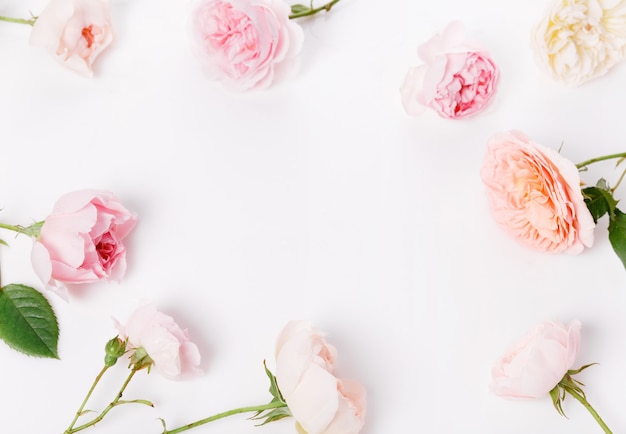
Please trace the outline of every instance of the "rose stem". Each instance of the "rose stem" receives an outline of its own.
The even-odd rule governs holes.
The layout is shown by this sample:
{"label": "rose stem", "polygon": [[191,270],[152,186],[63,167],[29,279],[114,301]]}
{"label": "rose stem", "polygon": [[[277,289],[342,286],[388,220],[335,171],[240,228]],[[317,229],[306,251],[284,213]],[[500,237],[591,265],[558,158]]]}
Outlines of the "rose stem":
{"label": "rose stem", "polygon": [[3,223],[0,223],[0,228],[9,230],[30,236],[34,236],[38,237],[41,227],[44,221],[34,223],[30,226],[26,227],[19,225],[11,225]]}
{"label": "rose stem", "polygon": [[576,165],[577,168],[580,169],[597,162],[603,161],[616,158],[626,158],[626,152],[622,153],[620,153],[607,155],[590,159],[582,162]]}
{"label": "rose stem", "polygon": [[100,372],[96,377],[92,385],[76,413],[74,418],[69,426],[65,432],[66,433],[70,432],[70,431],[74,426],[76,422],[82,413],[85,406],[87,402],[103,375],[108,370],[109,366],[105,365]]}
{"label": "rose stem", "polygon": [[213,421],[233,415],[248,412],[260,412],[265,410],[286,407],[286,404],[278,401],[262,405],[238,408],[217,414],[177,428],[170,430],[165,429],[162,434],[175,434],[186,431],[195,427],[200,426]]}
{"label": "rose stem", "polygon": [[37,18],[35,17],[34,17],[30,19],[14,18],[12,17],[0,16],[0,21],[4,21],[13,23],[24,24],[28,25],[33,26]]}
{"label": "rose stem", "polygon": [[312,7],[307,10],[289,15],[289,19],[294,19],[313,15],[325,10],[326,12],[330,11],[333,6],[341,0],[332,0],[324,5],[317,8],[312,8]]}
{"label": "rose stem", "polygon": [[585,397],[580,394],[575,390],[567,386],[563,386],[564,390],[566,391],[577,400],[591,413],[594,418],[604,431],[607,434],[612,434],[612,432],[601,418],[599,415],[586,399]]}
{"label": "rose stem", "polygon": [[150,402],[145,400],[141,400],[123,401],[121,400],[123,393],[137,371],[136,369],[132,369],[131,372],[123,384],[115,399],[96,417],[92,420],[86,423],[75,428],[71,428],[65,431],[64,434],[72,434],[87,428],[94,425],[102,420],[110,410],[114,408],[115,406],[130,403],[138,403],[147,405],[152,407],[154,405]]}

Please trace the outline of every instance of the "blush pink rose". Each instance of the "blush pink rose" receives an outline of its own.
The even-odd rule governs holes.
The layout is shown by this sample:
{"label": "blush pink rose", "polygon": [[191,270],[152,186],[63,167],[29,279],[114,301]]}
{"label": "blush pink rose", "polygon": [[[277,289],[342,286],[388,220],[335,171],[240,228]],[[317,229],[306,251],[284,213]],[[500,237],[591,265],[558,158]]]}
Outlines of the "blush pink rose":
{"label": "blush pink rose", "polygon": [[143,349],[151,359],[156,370],[166,378],[174,380],[194,376],[202,372],[199,368],[201,357],[197,346],[190,340],[187,330],[180,327],[173,318],[158,311],[153,304],[147,304],[136,309],[130,316],[124,326],[115,320],[120,339],[127,340],[127,350]]}
{"label": "blush pink rose", "polygon": [[521,243],[531,248],[544,252],[577,254],[593,244],[595,223],[584,201],[580,186],[582,181],[575,165],[555,151],[534,143],[522,133],[515,131],[510,131],[496,134],[489,139],[480,178],[487,188],[487,194],[496,222]]}
{"label": "blush pink rose", "polygon": [[113,39],[110,22],[108,0],[51,0],[36,20],[30,35],[30,45],[47,48],[54,53],[61,64],[82,75],[88,77],[93,75],[92,64],[102,51],[108,47]]}
{"label": "blush pink rose", "polygon": [[192,18],[192,31],[199,58],[210,78],[221,81],[228,87],[234,90],[260,89],[269,86],[273,79],[275,68],[281,65],[298,54],[302,47],[303,33],[301,27],[289,19],[290,9],[287,3],[281,0],[201,0],[194,10]]}
{"label": "blush pink rose", "polygon": [[485,49],[477,43],[466,39],[462,23],[456,21],[449,24],[441,35],[436,35],[418,48],[418,53],[424,64],[409,70],[400,89],[403,106],[408,115],[421,115],[427,108],[431,108],[444,118],[457,119],[474,115],[485,109],[495,93],[499,76],[499,70]]}
{"label": "blush pink rose", "polygon": [[363,427],[366,407],[366,392],[362,385],[354,381],[338,379],[333,374],[337,350],[324,339],[324,334],[315,328],[307,321],[291,321],[285,327],[278,338],[276,346],[276,379],[282,394],[297,423],[298,431],[310,434],[358,434]]}
{"label": "blush pink rose", "polygon": [[45,220],[33,247],[31,257],[35,272],[48,288],[64,296],[67,284],[77,284],[90,283],[102,280],[112,280],[119,281],[126,271],[126,249],[123,241],[135,226],[137,217],[123,206],[116,196],[107,191],[97,190],[82,190],[66,194],[57,201],[51,213]]}
{"label": "blush pink rose", "polygon": [[566,326],[558,322],[544,322],[539,324],[527,334],[514,342],[492,369],[492,381],[489,389],[498,396],[510,398],[535,398],[547,395],[561,380],[572,367],[579,352],[581,322],[573,321]]}

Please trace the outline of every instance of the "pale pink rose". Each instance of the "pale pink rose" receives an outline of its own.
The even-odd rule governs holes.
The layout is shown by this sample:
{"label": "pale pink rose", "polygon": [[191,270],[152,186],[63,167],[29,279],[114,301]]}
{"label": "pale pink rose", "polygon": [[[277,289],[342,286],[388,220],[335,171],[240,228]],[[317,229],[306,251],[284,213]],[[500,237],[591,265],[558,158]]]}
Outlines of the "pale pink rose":
{"label": "pale pink rose", "polygon": [[86,77],[91,77],[93,73],[92,65],[95,60],[110,44],[113,38],[110,21],[108,0],[51,0],[36,20],[30,35],[30,45],[47,48],[54,53],[63,65]]}
{"label": "pale pink rose", "polygon": [[403,105],[408,115],[421,115],[427,107],[433,109],[441,116],[450,119],[457,119],[474,115],[485,109],[495,93],[499,77],[499,70],[485,49],[479,44],[465,38],[463,24],[456,21],[449,24],[441,34],[436,35],[418,48],[418,54],[424,64],[409,70],[400,89]]}
{"label": "pale pink rose", "polygon": [[506,232],[528,247],[545,252],[577,254],[593,244],[595,223],[583,199],[580,175],[575,165],[555,151],[532,142],[526,135],[515,130],[496,134],[489,139],[480,177],[487,188],[487,194],[496,221]]}
{"label": "pale pink rose", "polygon": [[551,322],[547,321],[539,324],[530,332],[512,344],[505,354],[495,365],[492,370],[492,381],[489,389],[498,396],[510,398],[535,398],[545,396],[558,384],[567,372],[572,368],[579,351],[581,322],[574,320],[567,326],[557,322]]}
{"label": "pale pink rose", "polygon": [[34,270],[41,280],[48,285],[46,287],[64,296],[67,284],[77,284],[90,283],[102,280],[110,280],[119,281],[126,271],[126,249],[123,242],[135,225],[138,218],[123,206],[117,197],[110,192],[99,190],[82,190],[66,194],[57,201],[51,213],[46,219],[34,244],[31,257]]}
{"label": "pale pink rose", "polygon": [[211,79],[220,80],[228,87],[234,90],[259,89],[269,86],[274,76],[275,68],[296,56],[302,48],[303,34],[301,27],[289,19],[290,6],[283,0],[200,0],[193,13],[192,20],[192,32],[199,59]]}
{"label": "pale pink rose", "polygon": [[282,394],[292,414],[297,421],[298,429],[309,434],[358,434],[363,427],[366,407],[365,390],[362,385],[354,381],[337,379],[333,373],[336,355],[336,349],[325,341],[324,334],[315,328],[307,321],[291,321],[286,326],[278,338],[276,348],[276,379]]}
{"label": "pale pink rose", "polygon": [[127,339],[127,349],[131,350],[143,348],[153,362],[153,366],[160,374],[169,379],[181,379],[194,376],[202,372],[199,368],[201,358],[198,348],[189,338],[187,330],[180,327],[173,318],[158,311],[153,304],[147,304],[136,309],[127,320],[124,326],[115,320],[115,324],[119,332],[119,337],[123,340]]}

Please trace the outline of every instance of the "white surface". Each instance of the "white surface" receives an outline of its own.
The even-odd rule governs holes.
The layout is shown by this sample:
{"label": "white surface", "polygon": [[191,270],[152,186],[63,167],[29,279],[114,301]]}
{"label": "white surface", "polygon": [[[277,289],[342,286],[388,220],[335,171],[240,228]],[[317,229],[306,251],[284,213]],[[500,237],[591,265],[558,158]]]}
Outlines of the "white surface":
{"label": "white surface", "polygon": [[[331,13],[300,22],[306,32],[299,73],[261,92],[232,93],[205,79],[189,48],[187,5],[175,0],[127,0],[112,3],[116,41],[96,63],[96,77],[88,81],[59,66],[49,54],[27,45],[29,27],[0,23],[2,151],[0,162],[1,221],[20,225],[45,217],[60,194],[87,187],[110,189],[141,219],[129,242],[128,273],[121,285],[102,284],[67,303],[48,293],[61,323],[60,360],[30,359],[0,344],[0,432],[62,433],[102,364],[104,342],[115,335],[110,315],[123,316],[139,300],[148,299],[185,326],[202,351],[205,376],[192,381],[174,382],[143,372],[130,385],[126,397],[151,399],[157,408],[125,406],[113,410],[91,433],[160,433],[160,416],[172,427],[234,407],[269,401],[262,360],[273,366],[274,338],[289,319],[311,319],[339,349],[339,375],[358,379],[369,390],[365,434],[413,432],[440,433],[600,433],[591,416],[571,398],[563,406],[570,419],[559,417],[548,398],[524,402],[505,401],[488,393],[490,367],[511,341],[543,319],[582,320],[583,326],[580,364],[600,362],[580,375],[589,399],[616,433],[626,431],[621,392],[624,388],[626,273],[606,240],[606,222],[600,222],[595,246],[579,256],[553,256],[528,251],[504,235],[490,217],[479,175],[486,139],[499,130],[520,129],[542,144],[557,148],[574,162],[626,149],[626,132],[623,127],[626,66],[620,65],[605,77],[572,90],[553,82],[536,67],[529,48],[530,28],[544,15],[546,2],[535,0],[514,4],[492,0],[421,2],[410,0],[342,0]],[[454,19],[461,19],[488,48],[503,72],[498,94],[487,112],[465,121],[444,121],[431,112],[418,119],[407,117],[401,107],[398,89],[407,68],[419,63],[415,47]],[[7,236],[12,248],[1,248],[2,281],[40,286],[29,263],[30,239]],[[258,428],[243,417],[234,417],[190,432],[251,433],[294,433],[291,419]],[[121,364],[104,381],[88,408],[101,409],[113,396],[126,373]],[[46,2],[6,0],[0,6],[3,15],[23,16],[40,11]],[[584,176],[593,183],[600,174],[617,179],[610,163],[595,168]]]}

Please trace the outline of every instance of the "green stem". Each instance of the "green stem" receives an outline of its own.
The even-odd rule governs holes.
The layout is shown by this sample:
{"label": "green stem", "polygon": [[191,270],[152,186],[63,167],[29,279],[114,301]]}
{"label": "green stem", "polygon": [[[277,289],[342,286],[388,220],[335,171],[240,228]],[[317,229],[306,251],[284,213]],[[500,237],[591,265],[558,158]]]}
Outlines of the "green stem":
{"label": "green stem", "polygon": [[4,16],[0,16],[0,21],[2,21],[20,24],[24,24],[28,25],[33,26],[37,18],[35,17],[28,19],[16,18]]}
{"label": "green stem", "polygon": [[576,166],[579,170],[585,167],[594,163],[611,159],[620,158],[626,158],[626,152],[622,153],[611,154],[603,156],[590,159],[582,162],[576,165]]}
{"label": "green stem", "polygon": [[221,419],[233,415],[250,412],[259,412],[271,409],[286,407],[286,404],[282,402],[277,401],[267,404],[255,406],[243,407],[223,412],[174,429],[170,430],[164,429],[163,434],[175,434],[183,432],[198,426],[200,426],[216,420]]}
{"label": "green stem", "polygon": [[109,367],[105,365],[100,372],[96,377],[92,385],[80,406],[75,415],[71,423],[65,432],[66,433],[70,433],[83,411],[86,404],[100,380]]}
{"label": "green stem", "polygon": [[65,431],[64,434],[72,434],[85,429],[89,427],[94,425],[102,420],[106,415],[111,410],[118,405],[126,404],[131,403],[139,403],[147,405],[152,406],[151,402],[143,400],[123,401],[121,400],[123,393],[137,371],[136,369],[132,369],[131,372],[123,384],[116,397],[99,415],[90,421],[79,426],[75,428],[71,428]]}
{"label": "green stem", "polygon": [[30,226],[26,227],[19,225],[13,225],[2,223],[0,223],[0,229],[5,229],[30,236],[38,237],[42,226],[44,221],[34,223]]}
{"label": "green stem", "polygon": [[329,12],[333,6],[341,0],[332,0],[324,5],[317,8],[313,8],[311,3],[311,7],[303,7],[296,12],[293,12],[290,16],[289,14],[289,19],[295,19],[303,17],[310,16],[317,14],[319,12],[324,11]]}
{"label": "green stem", "polygon": [[582,404],[591,414],[606,434],[613,434],[606,424],[595,410],[589,403],[584,396],[579,393],[575,390],[567,386],[563,386],[563,389]]}

